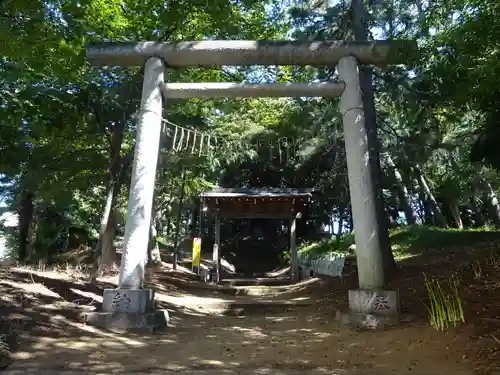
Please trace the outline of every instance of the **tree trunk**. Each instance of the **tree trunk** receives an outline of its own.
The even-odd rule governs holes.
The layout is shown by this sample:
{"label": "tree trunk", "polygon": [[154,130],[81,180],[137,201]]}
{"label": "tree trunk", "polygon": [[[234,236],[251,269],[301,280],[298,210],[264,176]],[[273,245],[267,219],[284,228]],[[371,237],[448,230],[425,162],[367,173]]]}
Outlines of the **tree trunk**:
{"label": "tree trunk", "polygon": [[463,223],[461,217],[460,210],[458,205],[458,201],[455,199],[451,199],[450,198],[449,203],[450,212],[453,218],[456,228],[461,229],[463,229]]}
{"label": "tree trunk", "polygon": [[38,212],[36,204],[34,204],[31,225],[30,225],[28,238],[29,242],[28,247],[29,245],[29,251],[27,252],[31,253],[34,249],[35,244],[37,239],[38,223],[39,223]]}
{"label": "tree trunk", "polygon": [[[206,251],[213,248],[212,247],[214,242],[214,235],[215,235],[213,222],[214,222],[212,211],[205,211],[204,216],[204,233],[206,234],[205,238],[202,233],[202,251]],[[248,225],[243,229],[248,228]],[[250,220],[246,221],[249,222]]]}
{"label": "tree trunk", "polygon": [[109,214],[106,226],[102,236],[100,245],[101,253],[99,265],[98,275],[102,275],[107,271],[114,269],[116,266],[116,249],[114,245],[115,235],[116,237],[116,214],[113,209]]}
{"label": "tree trunk", "polygon": [[[342,231],[344,223],[345,213],[345,208],[342,204],[339,208],[338,228],[337,231],[336,236],[339,237],[342,235]],[[333,219],[332,221],[332,228],[331,230],[333,234]]]}
{"label": "tree trunk", "polygon": [[432,208],[430,204],[425,190],[422,183],[421,184],[420,179],[417,178],[415,182],[418,187],[419,191],[419,201],[421,209],[422,215],[422,222],[426,225],[435,225],[435,222],[433,216]]}
{"label": "tree trunk", "polygon": [[396,228],[398,225],[396,219],[393,214],[392,214],[389,212],[387,212],[387,220],[389,228]]}
{"label": "tree trunk", "polygon": [[343,226],[345,214],[345,209],[342,204],[339,208],[338,226],[337,231],[338,232],[334,233],[333,224],[334,220],[331,220],[331,234],[335,235],[337,249],[340,246]]}
{"label": "tree trunk", "polygon": [[[382,175],[380,165],[380,156],[379,154],[380,146],[377,133],[377,127],[373,88],[372,67],[360,65],[359,68],[360,87],[363,93],[363,104],[365,115],[365,123],[370,153],[368,159],[372,166],[372,184],[374,191],[374,196],[380,198],[375,200],[377,215],[378,219],[376,225],[382,253],[384,272],[384,276],[386,281],[392,278],[396,265],[390,244],[388,228],[383,201],[383,196],[381,186],[381,181]],[[352,21],[354,34],[356,41],[368,41],[368,27],[363,0],[351,0]]]}
{"label": "tree trunk", "polygon": [[349,208],[348,208],[346,213],[347,215],[348,229],[349,233],[352,233],[354,229],[354,226],[352,212],[351,206],[349,204]]}
{"label": "tree trunk", "polygon": [[179,248],[178,250],[179,242],[179,238],[181,226],[181,222],[183,206],[183,202],[185,193],[185,189],[186,175],[184,167],[182,173],[182,181],[181,188],[179,196],[179,201],[177,211],[176,224],[175,228],[174,243],[173,266],[174,271],[177,269],[178,258]]}
{"label": "tree trunk", "polygon": [[428,185],[427,180],[419,166],[415,166],[414,169],[417,179],[421,187],[425,193],[427,199],[431,206],[433,211],[433,215],[436,221],[436,224],[441,227],[446,228],[448,227],[446,220],[443,215],[438,203]]}
{"label": "tree trunk", "polygon": [[186,235],[190,234],[190,222],[192,217],[193,216],[189,215],[189,211],[185,216],[185,220],[182,220],[183,224],[185,221],[184,232],[184,236],[188,236]]}
{"label": "tree trunk", "polygon": [[496,193],[489,182],[484,182],[484,183],[486,190],[488,207],[488,211],[494,224],[496,227],[500,227],[500,205]]}
{"label": "tree trunk", "polygon": [[408,225],[415,225],[417,221],[417,216],[411,205],[411,200],[409,196],[407,188],[399,171],[395,165],[389,152],[384,153],[384,158],[388,167],[392,172],[398,191],[400,205],[405,215],[406,220]]}
{"label": "tree trunk", "polygon": [[469,200],[470,202],[471,208],[473,212],[473,216],[475,227],[480,227],[485,226],[486,222],[484,217],[481,211],[481,209],[478,205],[478,202],[480,202],[479,195],[477,189],[474,189],[473,193]]}
{"label": "tree trunk", "polygon": [[200,206],[201,202],[199,198],[195,198],[194,200],[193,198],[193,208],[191,214],[191,236],[194,237],[201,234],[199,230],[199,226]]}
{"label": "tree trunk", "polygon": [[171,228],[170,217],[168,217],[166,221],[165,227],[166,225],[165,234],[168,238],[169,237],[171,233]]}
{"label": "tree trunk", "polygon": [[423,0],[417,0],[415,4],[417,8],[418,20],[420,31],[418,34],[419,37],[424,37],[424,38],[429,36],[429,29],[427,21],[427,14],[426,10],[428,9],[423,9]]}
{"label": "tree trunk", "polygon": [[116,259],[116,250],[113,244],[116,231],[116,223],[113,212],[120,187],[120,180],[122,168],[122,164],[124,160],[120,155],[122,146],[125,124],[125,120],[116,123],[111,137],[110,164],[108,176],[108,183],[107,194],[101,221],[98,241],[95,248],[96,257],[93,269],[91,273],[89,282],[94,283],[98,276],[102,275],[105,270],[112,268]]}
{"label": "tree trunk", "polygon": [[150,237],[148,245],[148,266],[155,266],[161,263],[161,256],[159,246],[157,239],[158,232],[157,228],[158,220],[158,216],[156,212],[153,212],[150,229]]}
{"label": "tree trunk", "polygon": [[[104,271],[112,266],[111,259],[114,259],[116,254],[111,254],[113,247],[108,245],[110,241],[109,239],[115,232],[115,228],[112,228],[113,221],[112,216],[113,216],[112,211],[116,193],[115,192],[116,181],[110,181],[108,188],[104,210],[101,220],[100,227],[99,236],[95,251],[96,255],[96,258],[94,262],[94,269],[91,275],[91,282],[94,282],[98,276],[102,275]],[[115,238],[111,239],[111,245],[114,239]]]}
{"label": "tree trunk", "polygon": [[20,197],[18,209],[18,224],[19,228],[18,239],[18,254],[17,254],[19,262],[25,262],[29,256],[30,250],[30,230],[33,218],[34,208],[34,199],[35,195],[27,190],[24,190],[20,193]]}

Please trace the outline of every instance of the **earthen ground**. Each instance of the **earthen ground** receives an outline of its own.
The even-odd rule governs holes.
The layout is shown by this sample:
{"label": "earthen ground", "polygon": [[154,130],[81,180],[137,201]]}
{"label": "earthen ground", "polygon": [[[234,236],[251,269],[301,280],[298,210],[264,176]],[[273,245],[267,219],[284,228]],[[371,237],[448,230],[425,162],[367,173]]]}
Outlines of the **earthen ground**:
{"label": "earthen ground", "polygon": [[499,367],[500,334],[499,313],[500,286],[491,266],[481,279],[474,279],[459,258],[448,257],[425,267],[426,276],[447,275],[454,269],[460,269],[462,277],[461,290],[466,311],[467,324],[441,333],[429,327],[424,303],[426,298],[421,265],[409,265],[401,267],[393,284],[400,288],[404,320],[399,327],[375,332],[362,332],[340,327],[335,319],[336,311],[347,308],[347,290],[356,287],[355,272],[342,280],[318,280],[277,289],[261,287],[246,294],[228,287],[223,290],[215,290],[197,281],[186,271],[173,271],[166,266],[158,270],[151,281],[157,289],[157,305],[170,311],[173,325],[165,331],[152,334],[119,334],[103,331],[83,324],[79,318],[80,311],[100,306],[103,287],[113,287],[114,277],[100,279],[97,287],[86,286],[84,276],[79,277],[72,271],[38,272],[24,268],[4,269],[0,282],[0,312],[3,320],[2,331],[15,334],[17,344],[13,353],[14,363],[5,370],[4,374],[55,373],[81,371],[90,374],[162,373],[200,371],[208,375],[214,371],[246,374],[250,371],[265,370],[287,373],[382,374],[454,375],[491,372]]}

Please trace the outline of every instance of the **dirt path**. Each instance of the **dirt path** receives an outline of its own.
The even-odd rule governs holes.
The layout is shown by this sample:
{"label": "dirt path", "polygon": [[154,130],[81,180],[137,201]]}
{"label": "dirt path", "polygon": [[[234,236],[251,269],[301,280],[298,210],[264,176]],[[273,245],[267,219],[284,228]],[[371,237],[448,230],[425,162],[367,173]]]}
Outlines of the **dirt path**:
{"label": "dirt path", "polygon": [[[187,279],[183,280],[176,275],[176,285],[164,281],[172,275],[160,273],[157,280],[159,306],[171,308],[172,326],[166,331],[148,335],[121,335],[101,331],[78,322],[78,311],[100,301],[99,290],[89,291],[81,284],[65,280],[60,273],[40,273],[29,276],[20,272],[10,272],[0,284],[3,289],[3,316],[7,314],[19,335],[20,348],[14,355],[15,363],[4,373],[8,375],[51,372],[80,371],[91,374],[160,373],[201,371],[200,375],[224,374],[223,370],[245,374],[258,369],[292,374],[300,371],[309,373],[362,374],[386,374],[390,373],[427,375],[472,374],[468,358],[464,358],[463,347],[457,332],[439,333],[419,322],[407,323],[396,329],[373,332],[359,332],[339,327],[335,319],[335,311],[346,301],[334,302],[321,300],[322,287],[318,284],[296,286],[287,292],[278,288],[269,296],[235,296],[227,291],[208,290]],[[67,302],[70,298],[79,299],[78,306]],[[284,300],[293,301],[287,305],[276,302]]]}

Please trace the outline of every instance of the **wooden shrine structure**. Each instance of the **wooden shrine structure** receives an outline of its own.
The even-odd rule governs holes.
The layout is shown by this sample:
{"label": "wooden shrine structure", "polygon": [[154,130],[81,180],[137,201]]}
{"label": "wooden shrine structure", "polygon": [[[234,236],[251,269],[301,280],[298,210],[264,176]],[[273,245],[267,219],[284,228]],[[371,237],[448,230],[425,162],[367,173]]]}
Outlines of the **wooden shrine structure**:
{"label": "wooden shrine structure", "polygon": [[310,203],[312,196],[311,189],[257,189],[235,188],[219,188],[201,194],[201,203],[203,208],[215,213],[215,240],[213,258],[216,276],[219,281],[220,267],[220,224],[222,218],[243,219],[289,219],[291,265],[290,276],[293,281],[297,281],[299,277],[298,254],[296,244],[296,219],[300,218],[305,208]]}
{"label": "wooden shrine structure", "polygon": [[[154,328],[165,327],[168,317],[160,310],[153,311],[153,291],[144,287],[144,279],[158,160],[164,119],[165,98],[214,97],[340,97],[339,110],[342,120],[347,158],[350,198],[355,231],[359,289],[349,291],[350,308],[365,322],[365,315],[358,313],[367,312],[372,316],[372,301],[379,298],[385,287],[382,241],[379,237],[376,202],[379,198],[371,182],[376,165],[366,161],[373,156],[363,105],[363,91],[360,82],[360,66],[368,64],[383,66],[413,61],[420,55],[415,40],[365,41],[331,41],[198,40],[194,41],[158,41],[93,43],[86,46],[86,58],[93,66],[145,66],[130,187],[123,248],[117,289],[106,289],[103,294],[103,311],[86,313],[86,322],[105,328],[136,329],[140,327]],[[293,190],[257,190],[232,189],[223,191],[218,190],[204,194],[202,200],[217,213],[218,221],[223,217],[261,217],[290,218],[291,271],[293,280],[298,278],[298,259],[295,244],[295,224],[301,211],[311,198],[310,192]],[[339,81],[329,82],[262,83],[258,84],[217,82],[188,83],[168,82],[167,71],[185,67],[249,66],[251,65],[277,66],[296,66],[337,67]],[[219,267],[219,246],[214,246],[217,250],[215,266]],[[217,245],[221,245],[219,222],[217,228]],[[397,302],[396,291],[387,291],[392,293]]]}

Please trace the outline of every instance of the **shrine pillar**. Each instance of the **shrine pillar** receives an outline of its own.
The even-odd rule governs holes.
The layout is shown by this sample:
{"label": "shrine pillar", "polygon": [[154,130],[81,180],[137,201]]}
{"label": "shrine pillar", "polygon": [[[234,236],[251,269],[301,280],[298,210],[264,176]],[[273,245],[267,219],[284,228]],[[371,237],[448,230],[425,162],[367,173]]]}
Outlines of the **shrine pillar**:
{"label": "shrine pillar", "polygon": [[296,244],[296,221],[297,217],[295,216],[290,219],[290,261],[291,267],[290,271],[291,275],[291,281],[295,282],[299,281],[299,273],[298,256],[298,252]]}
{"label": "shrine pillar", "polygon": [[164,79],[165,68],[162,59],[155,57],[147,59],[145,66],[139,120],[137,127],[136,140],[128,205],[128,210],[118,285],[117,289],[104,289],[102,311],[86,313],[84,316],[86,321],[97,326],[113,329],[147,328],[151,330],[160,326],[166,326],[168,319],[168,310],[154,310],[154,290],[143,288],[147,256],[147,251],[151,216],[160,139],[162,128],[162,95],[160,87]]}
{"label": "shrine pillar", "polygon": [[221,248],[220,232],[221,226],[221,218],[219,212],[216,212],[215,217],[215,239],[213,247],[212,259],[213,261],[212,281],[219,283],[220,279],[220,270]]}
{"label": "shrine pillar", "polygon": [[363,328],[373,328],[397,322],[399,311],[398,296],[396,291],[384,291],[385,284],[382,253],[377,222],[376,199],[379,199],[372,187],[372,172],[373,164],[368,161],[370,153],[359,78],[358,63],[355,57],[348,56],[340,59],[338,66],[339,79],[345,83],[345,89],[340,98],[340,111],[342,116],[348,171],[350,197],[354,227],[359,285],[359,290],[349,290],[349,313],[344,315],[343,319],[348,323]]}

